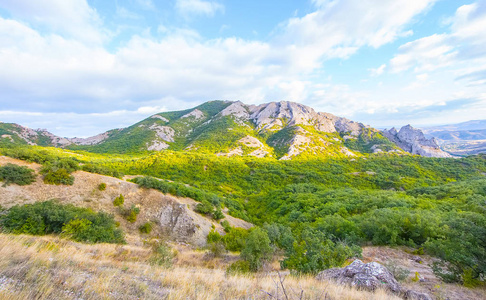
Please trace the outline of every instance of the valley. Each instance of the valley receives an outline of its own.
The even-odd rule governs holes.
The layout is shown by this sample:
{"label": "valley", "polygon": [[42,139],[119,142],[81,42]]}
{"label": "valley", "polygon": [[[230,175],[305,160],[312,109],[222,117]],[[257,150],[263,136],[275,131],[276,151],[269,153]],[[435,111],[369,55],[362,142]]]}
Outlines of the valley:
{"label": "valley", "polygon": [[[17,254],[1,262],[5,271],[0,274],[0,296],[9,299],[13,293],[22,293],[34,299],[70,298],[73,293],[87,299],[118,298],[121,290],[132,298],[203,299],[226,298],[233,293],[239,298],[273,299],[287,286],[278,283],[283,273],[295,299],[316,299],[323,293],[332,299],[390,299],[407,296],[410,291],[436,299],[455,297],[474,299],[485,297],[484,276],[486,269],[486,213],[486,157],[482,154],[455,159],[439,149],[434,139],[427,139],[421,131],[410,126],[382,131],[328,114],[317,113],[300,105],[284,102],[249,108],[238,102],[210,102],[192,110],[157,114],[125,129],[112,131],[87,141],[78,139],[60,143],[60,138],[47,138],[44,130],[27,135],[20,125],[3,124],[0,142],[0,201],[1,251]],[[384,264],[400,279],[401,292],[384,287],[358,291],[330,280],[316,281],[321,271],[350,265],[356,259]],[[52,275],[34,280],[29,274],[41,272],[30,249],[40,250],[39,258]],[[18,273],[10,267],[17,256],[28,264],[28,273]],[[27,284],[36,285],[43,295],[34,295],[32,290],[23,288]],[[47,289],[46,282],[51,280],[67,282]],[[217,282],[225,282],[220,296],[214,296],[219,286]],[[77,281],[90,282],[91,289],[76,285]],[[83,275],[70,267],[84,264]],[[147,149],[156,144],[165,146],[159,149]],[[19,251],[19,244],[33,245]],[[247,119],[251,111],[257,117]],[[412,263],[417,258],[425,264]],[[73,252],[77,254],[71,258],[66,253]]]}

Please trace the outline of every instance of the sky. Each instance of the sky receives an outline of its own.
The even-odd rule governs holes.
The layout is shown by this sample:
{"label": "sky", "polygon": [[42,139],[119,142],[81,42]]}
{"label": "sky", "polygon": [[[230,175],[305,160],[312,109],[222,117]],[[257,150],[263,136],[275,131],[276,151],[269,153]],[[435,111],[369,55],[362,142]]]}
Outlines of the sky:
{"label": "sky", "polygon": [[211,100],[239,100],[247,104],[258,104],[273,101],[294,101],[310,106],[316,110],[330,113],[381,128],[406,125],[421,126],[455,123],[475,119],[486,119],[486,0],[278,0],[232,0],[0,0],[0,122],[13,122],[33,128],[45,128],[57,135],[69,137],[87,137],[115,128],[125,127],[153,114],[166,111],[187,109]]}

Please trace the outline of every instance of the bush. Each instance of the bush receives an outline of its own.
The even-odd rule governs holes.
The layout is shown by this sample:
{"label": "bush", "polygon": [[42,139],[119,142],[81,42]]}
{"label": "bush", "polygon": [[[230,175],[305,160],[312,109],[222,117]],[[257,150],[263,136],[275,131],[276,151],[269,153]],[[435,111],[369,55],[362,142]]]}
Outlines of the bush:
{"label": "bush", "polygon": [[12,183],[23,186],[24,185],[28,185],[35,181],[36,178],[34,170],[24,166],[20,166],[10,163],[0,167],[0,181],[3,181],[5,186]]}
{"label": "bush", "polygon": [[270,245],[270,240],[266,232],[260,228],[255,228],[257,229],[252,230],[245,241],[245,245],[241,253],[241,257],[248,262],[251,271],[258,271],[263,266],[264,262],[269,260],[273,251]]}
{"label": "bush", "polygon": [[216,230],[212,229],[209,233],[207,237],[207,243],[213,243],[220,242],[224,239],[223,238]]}
{"label": "bush", "polygon": [[226,250],[224,245],[221,240],[217,242],[213,242],[208,244],[209,253],[210,253],[212,257],[222,257],[226,252]]}
{"label": "bush", "polygon": [[224,220],[221,222],[220,223],[226,233],[230,232],[231,228],[231,227],[228,221],[226,220]]}
{"label": "bush", "polygon": [[300,273],[310,273],[315,274],[325,269],[341,266],[349,257],[361,256],[361,248],[358,246],[349,246],[342,242],[334,242],[326,236],[326,234],[317,230],[309,229],[304,229],[301,235],[300,240],[293,243],[293,250],[286,252],[286,257],[282,262],[282,267],[290,269]]}
{"label": "bush", "polygon": [[30,234],[34,235],[57,234],[61,234],[76,241],[94,243],[102,242],[111,243],[124,243],[124,239],[122,231],[116,228],[115,222],[113,216],[102,212],[96,213],[89,209],[76,207],[72,205],[64,205],[51,201],[48,201],[20,206],[15,206],[9,209],[6,214],[0,217],[0,223],[6,232],[10,232],[16,234]]}
{"label": "bush", "polygon": [[137,218],[137,216],[140,212],[140,209],[134,205],[133,205],[128,209],[123,209],[122,213],[127,221],[132,223],[136,222]]}
{"label": "bush", "polygon": [[213,207],[209,202],[205,201],[202,202],[197,204],[195,208],[195,210],[196,212],[201,214],[208,215],[212,213],[213,211]]}
{"label": "bush", "polygon": [[114,199],[113,204],[116,207],[121,207],[124,203],[124,197],[121,193],[119,196]]}
{"label": "bush", "polygon": [[166,242],[157,242],[159,243],[154,243],[152,246],[152,254],[149,260],[151,264],[165,267],[169,267],[172,266],[174,257],[176,256],[176,253],[168,246]]}
{"label": "bush", "polygon": [[223,241],[227,250],[232,251],[240,251],[244,248],[245,244],[245,241],[249,233],[249,231],[242,228],[231,228],[227,234],[223,236]]}
{"label": "bush", "polygon": [[226,272],[228,275],[245,274],[250,272],[250,265],[247,261],[243,260],[238,260],[230,265],[227,269]]}
{"label": "bush", "polygon": [[213,219],[217,220],[221,220],[222,219],[225,217],[222,211],[219,208],[215,210],[212,213]]}
{"label": "bush", "polygon": [[98,186],[98,190],[100,191],[104,191],[106,188],[106,183],[100,183]]}
{"label": "bush", "polygon": [[63,168],[56,169],[44,168],[41,171],[42,174],[44,174],[44,183],[48,184],[61,185],[61,184],[66,185],[73,185],[75,178],[69,173],[67,169]]}
{"label": "bush", "polygon": [[140,234],[141,233],[146,234],[150,234],[153,228],[153,224],[151,222],[147,222],[145,223],[139,227]]}

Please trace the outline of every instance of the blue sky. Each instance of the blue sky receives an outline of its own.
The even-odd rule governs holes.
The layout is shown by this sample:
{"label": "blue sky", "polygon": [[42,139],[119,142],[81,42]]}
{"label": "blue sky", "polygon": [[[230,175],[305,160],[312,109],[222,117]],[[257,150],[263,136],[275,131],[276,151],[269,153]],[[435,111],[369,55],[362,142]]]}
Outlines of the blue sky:
{"label": "blue sky", "polygon": [[190,108],[206,101],[218,99],[237,100],[252,104],[283,100],[300,102],[320,111],[328,112],[378,127],[402,126],[409,123],[415,126],[443,124],[486,118],[486,0],[405,0],[383,1],[369,0],[249,1],[209,0],[87,0],[0,0],[0,122],[14,122],[34,128],[46,128],[56,134],[69,137],[93,135],[117,127],[125,127],[157,112]]}

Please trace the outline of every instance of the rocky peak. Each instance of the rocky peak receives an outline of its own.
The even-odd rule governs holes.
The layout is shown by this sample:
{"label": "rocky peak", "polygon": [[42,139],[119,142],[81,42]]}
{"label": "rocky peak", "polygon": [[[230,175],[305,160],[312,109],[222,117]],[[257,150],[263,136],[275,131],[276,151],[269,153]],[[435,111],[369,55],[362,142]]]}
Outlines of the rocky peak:
{"label": "rocky peak", "polygon": [[429,157],[452,157],[449,154],[441,150],[437,142],[434,138],[430,139],[427,139],[421,130],[414,128],[410,125],[406,125],[401,128],[398,132],[395,128],[388,130],[383,130],[383,134],[401,148],[406,151],[412,154],[416,154]]}
{"label": "rocky peak", "polygon": [[186,118],[192,117],[197,120],[201,119],[205,117],[204,113],[198,109],[194,109],[194,110],[182,116],[181,119]]}
{"label": "rocky peak", "polygon": [[227,116],[230,115],[235,117],[239,119],[248,120],[250,117],[246,104],[245,106],[241,101],[237,101],[235,102],[234,102],[219,113],[219,115],[223,116]]}

